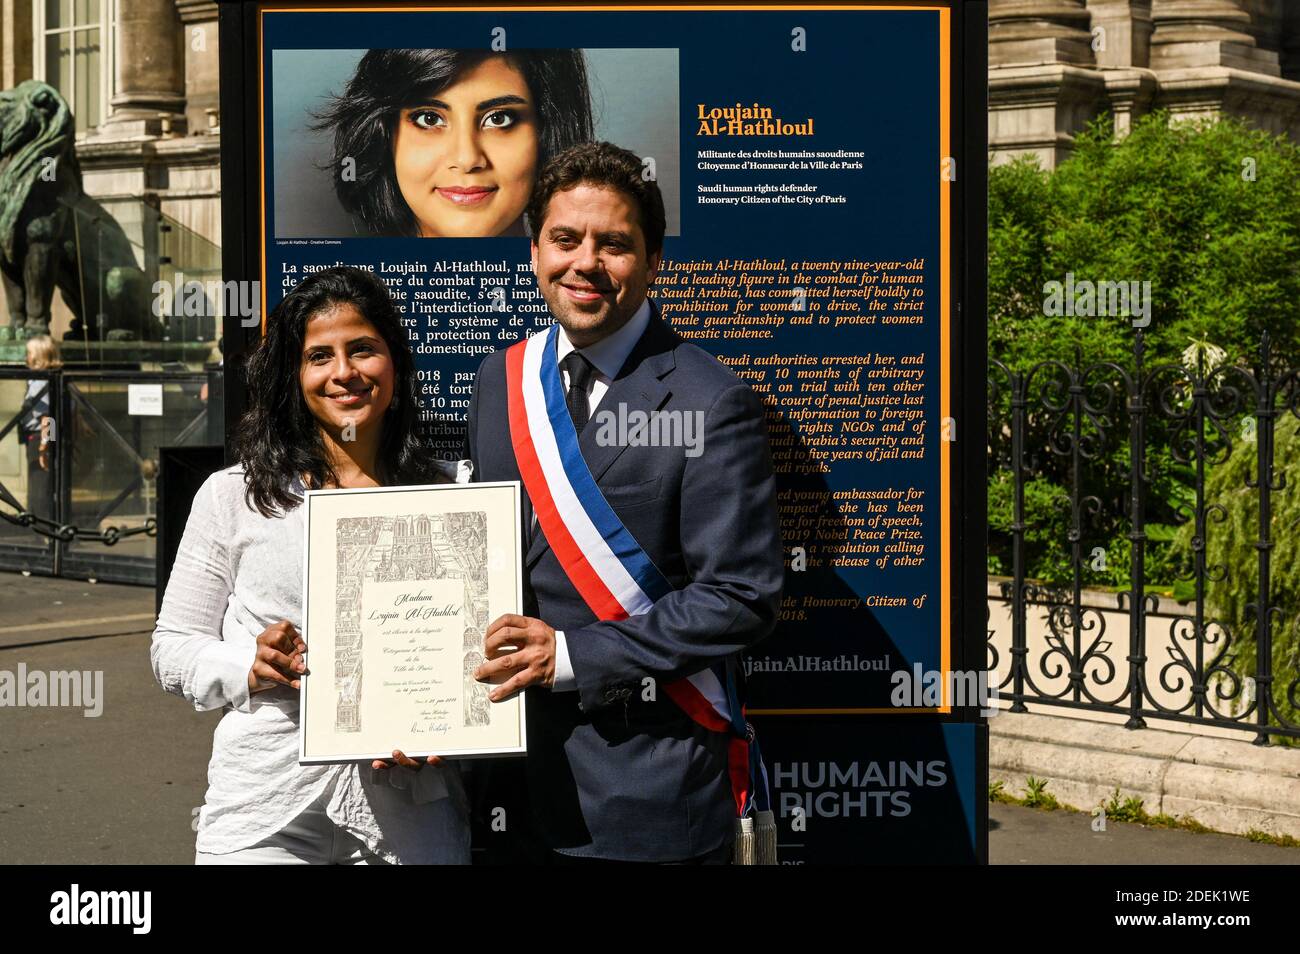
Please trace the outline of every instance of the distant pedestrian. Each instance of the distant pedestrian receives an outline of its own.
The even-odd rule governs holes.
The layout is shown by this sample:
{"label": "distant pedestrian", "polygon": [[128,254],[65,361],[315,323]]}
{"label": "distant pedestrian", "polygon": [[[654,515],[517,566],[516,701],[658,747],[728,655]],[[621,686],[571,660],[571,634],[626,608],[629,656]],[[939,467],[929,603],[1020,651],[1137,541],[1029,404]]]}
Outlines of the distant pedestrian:
{"label": "distant pedestrian", "polygon": [[[28,379],[18,430],[19,440],[24,444],[27,467],[27,486],[28,510],[40,517],[53,520],[55,483],[55,440],[57,436],[52,415],[53,383],[49,377]],[[37,371],[53,371],[62,367],[57,344],[49,335],[38,335],[27,339],[25,361],[27,368]]]}

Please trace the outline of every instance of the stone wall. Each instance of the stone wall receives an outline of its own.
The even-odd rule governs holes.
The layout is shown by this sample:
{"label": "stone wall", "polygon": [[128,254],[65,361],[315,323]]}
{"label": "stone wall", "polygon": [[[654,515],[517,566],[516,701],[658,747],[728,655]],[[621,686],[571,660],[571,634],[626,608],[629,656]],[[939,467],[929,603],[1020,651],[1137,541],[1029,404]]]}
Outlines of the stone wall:
{"label": "stone wall", "polygon": [[[141,219],[141,202],[216,246],[221,244],[218,7],[214,0],[118,0],[114,91],[105,121],[79,139],[77,149],[86,191],[122,220],[130,236],[133,222]],[[0,88],[11,88],[34,74],[32,0],[0,0]],[[56,295],[52,331],[58,337],[66,328],[71,316]]]}
{"label": "stone wall", "polygon": [[206,239],[220,246],[220,186],[217,4],[211,0],[119,0],[116,89],[108,119],[78,149],[88,192],[103,199],[137,196]]}
{"label": "stone wall", "polygon": [[1050,169],[1070,154],[1075,133],[1102,111],[1113,111],[1117,135],[1123,136],[1134,119],[1154,109],[1165,108],[1177,119],[1226,114],[1245,118],[1265,129],[1300,139],[1300,3],[1283,0],[989,0],[989,142],[992,161],[1001,163],[1021,154],[1034,154]]}
{"label": "stone wall", "polygon": [[[989,138],[994,162],[1031,152],[1049,169],[1069,155],[1075,135],[1099,112],[1112,110],[1121,136],[1135,118],[1155,108],[1166,108],[1179,118],[1226,113],[1247,118],[1266,129],[1300,139],[1300,0],[989,0]],[[138,196],[215,244],[220,244],[217,4],[211,0],[119,0],[116,91],[107,120],[81,143],[79,151],[89,193],[111,201]],[[10,87],[32,75],[32,0],[0,0],[0,86]]]}

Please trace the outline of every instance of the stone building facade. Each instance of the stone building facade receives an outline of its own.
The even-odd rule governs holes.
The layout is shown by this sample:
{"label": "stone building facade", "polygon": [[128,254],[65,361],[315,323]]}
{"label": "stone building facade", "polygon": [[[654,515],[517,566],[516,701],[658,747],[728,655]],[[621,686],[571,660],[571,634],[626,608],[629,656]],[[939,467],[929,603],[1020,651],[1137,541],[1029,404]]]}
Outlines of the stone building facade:
{"label": "stone building facade", "polygon": [[989,0],[989,148],[994,163],[1027,153],[1036,155],[1050,169],[1070,154],[1074,135],[1099,112],[1113,112],[1117,134],[1122,136],[1136,118],[1154,109],[1167,109],[1175,119],[1224,114],[1245,118],[1264,129],[1300,140],[1300,0]]}
{"label": "stone building facade", "polygon": [[[97,198],[121,222],[142,256],[162,257],[180,269],[212,268],[221,244],[218,6],[214,0],[0,0],[0,88],[11,88],[31,77],[53,85],[71,105],[77,124],[77,151],[87,193]],[[56,295],[53,330],[68,319]]]}
{"label": "stone building facade", "polygon": [[[1135,118],[1155,108],[1168,108],[1177,118],[1225,113],[1249,118],[1264,128],[1300,138],[1300,0],[989,0],[989,145],[995,163],[1023,153],[1034,153],[1050,169],[1069,154],[1075,133],[1100,112],[1113,110],[1120,135]],[[0,0],[0,89],[34,76],[52,84],[71,101],[79,122],[79,153],[88,191],[111,207],[141,201],[216,247],[221,243],[220,210],[217,5],[213,0]]]}

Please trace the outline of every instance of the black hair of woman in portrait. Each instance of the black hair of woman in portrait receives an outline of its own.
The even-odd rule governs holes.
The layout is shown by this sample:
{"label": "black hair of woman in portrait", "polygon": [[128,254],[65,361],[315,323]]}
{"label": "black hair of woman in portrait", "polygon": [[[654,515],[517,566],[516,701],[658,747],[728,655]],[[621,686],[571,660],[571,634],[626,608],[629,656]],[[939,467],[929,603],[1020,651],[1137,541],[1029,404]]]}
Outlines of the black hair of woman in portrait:
{"label": "black hair of woman in portrait", "polygon": [[364,53],[343,93],[333,97],[312,128],[333,131],[333,148],[329,167],[340,204],[374,236],[473,237],[527,234],[522,217],[538,172],[552,156],[574,144],[593,139],[593,118],[585,59],[581,50],[524,50],[505,52],[445,49],[374,49]]}
{"label": "black hair of woman in portrait", "polygon": [[208,788],[197,819],[196,864],[293,863],[469,863],[469,818],[459,769],[432,756],[421,763],[394,749],[392,759],[309,766],[298,763],[299,694],[312,634],[300,631],[305,564],[303,494],[312,489],[465,482],[465,467],[435,460],[417,433],[417,385],[413,359],[397,306],[372,272],[341,265],[305,277],[267,317],[266,332],[247,362],[248,408],[237,424],[234,448],[237,463],[209,476],[195,495],[153,634],[150,659],[160,685],[203,711],[223,709],[207,772]]}

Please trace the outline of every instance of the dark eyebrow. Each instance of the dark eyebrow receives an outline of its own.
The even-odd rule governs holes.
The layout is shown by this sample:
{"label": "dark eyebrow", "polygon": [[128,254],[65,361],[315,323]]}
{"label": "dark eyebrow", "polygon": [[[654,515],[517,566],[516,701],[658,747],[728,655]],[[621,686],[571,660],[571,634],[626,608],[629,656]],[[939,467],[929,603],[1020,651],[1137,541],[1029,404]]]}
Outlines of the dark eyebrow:
{"label": "dark eyebrow", "polygon": [[508,94],[491,98],[479,103],[477,107],[477,111],[484,111],[501,106],[512,105],[528,106],[528,101],[524,98],[514,94]]}
{"label": "dark eyebrow", "polygon": [[[528,106],[528,101],[524,98],[514,94],[506,94],[482,101],[477,105],[476,110],[481,112],[501,106],[510,105]],[[444,101],[436,99],[429,99],[423,103],[410,107],[411,109],[434,107],[452,112],[452,107]]]}
{"label": "dark eyebrow", "polygon": [[[629,245],[635,244],[631,233],[620,230],[609,231],[597,233],[597,240],[602,243],[613,240],[617,240]],[[561,237],[575,237],[579,234],[575,229],[565,226],[554,226],[547,231],[547,239],[554,240]]]}
{"label": "dark eyebrow", "polygon": [[[347,346],[351,346],[359,343],[365,343],[369,344],[378,343],[379,339],[374,336],[364,335],[347,341]],[[319,349],[332,349],[332,345],[324,342],[318,342],[314,343],[308,342],[304,346],[304,351],[309,351]]]}

